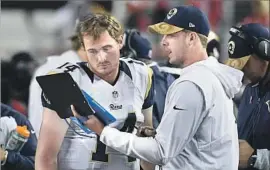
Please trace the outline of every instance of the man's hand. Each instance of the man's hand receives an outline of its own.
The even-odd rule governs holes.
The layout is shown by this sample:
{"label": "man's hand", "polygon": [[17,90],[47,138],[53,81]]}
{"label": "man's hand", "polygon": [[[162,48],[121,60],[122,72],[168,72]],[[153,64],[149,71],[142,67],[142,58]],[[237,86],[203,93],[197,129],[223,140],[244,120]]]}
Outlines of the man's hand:
{"label": "man's hand", "polygon": [[[147,126],[142,126],[138,127],[137,131],[136,136],[141,137],[155,137],[156,133],[156,131],[153,127]],[[155,169],[155,165],[143,160],[140,160],[140,164],[143,170],[153,170]]]}
{"label": "man's hand", "polygon": [[155,137],[156,133],[155,129],[151,127],[147,126],[140,126],[137,131],[136,135],[140,137]]}
{"label": "man's hand", "polygon": [[[84,122],[84,125],[88,128],[94,132],[99,135],[101,134],[104,128],[104,124],[97,118],[93,115],[92,115],[90,116],[89,116],[87,121]],[[72,111],[74,116],[78,118],[80,118],[81,117],[75,109],[73,105],[72,104],[71,109]]]}
{"label": "man's hand", "polygon": [[239,158],[240,156],[239,161],[239,168],[246,168],[250,165],[248,165],[248,161],[254,151],[254,149],[250,146],[248,142],[244,140],[240,140],[239,138]]}
{"label": "man's hand", "polygon": [[4,149],[0,147],[0,160],[3,162],[5,159],[5,150]]}

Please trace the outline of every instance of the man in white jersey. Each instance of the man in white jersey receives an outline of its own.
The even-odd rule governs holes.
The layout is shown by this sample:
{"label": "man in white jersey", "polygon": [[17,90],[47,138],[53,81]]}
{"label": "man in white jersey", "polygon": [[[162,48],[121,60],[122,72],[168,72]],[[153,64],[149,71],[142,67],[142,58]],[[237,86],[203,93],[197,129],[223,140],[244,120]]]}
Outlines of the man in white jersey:
{"label": "man in white jersey", "polygon": [[[87,62],[76,65],[69,63],[60,66],[49,73],[68,72],[78,84],[80,88],[90,95],[106,109],[112,113],[119,123],[116,127],[120,130],[132,133],[134,129],[134,123],[138,126],[143,125],[152,126],[152,110],[154,89],[152,83],[152,73],[151,69],[141,62],[129,59],[119,59],[122,46],[123,36],[123,29],[119,22],[112,16],[105,14],[96,14],[85,18],[85,19],[79,23],[81,41],[87,54]],[[45,95],[42,95],[44,110],[36,157],[36,170],[74,169],[95,170],[140,170],[139,161],[123,154],[108,147],[99,141],[99,137],[95,135],[91,135],[87,142],[81,142],[85,149],[77,148],[78,144],[83,137],[73,132],[68,126],[67,122],[59,117]],[[70,139],[74,138],[73,142],[64,140],[64,137]],[[127,124],[127,118],[131,124]],[[80,131],[76,133],[84,133]]]}
{"label": "man in white jersey", "polygon": [[[235,170],[238,168],[239,156],[239,148],[237,132],[237,128],[233,111],[233,104],[232,97],[240,90],[243,73],[240,71],[219,63],[214,57],[208,57],[206,52],[207,38],[210,28],[208,20],[205,14],[200,10],[193,6],[180,6],[170,10],[163,22],[150,26],[151,30],[163,35],[162,43],[163,47],[167,50],[170,63],[183,67],[180,78],[174,81],[167,92],[164,113],[154,138],[144,138],[123,132],[109,126],[105,126],[93,115],[84,123],[88,128],[100,135],[100,141],[106,145],[124,154],[139,158],[157,165],[161,165],[163,170]],[[79,114],[73,109],[74,116]]]}
{"label": "man in white jersey", "polygon": [[42,91],[36,80],[36,77],[42,75],[46,74],[51,70],[67,62],[75,63],[83,61],[87,61],[86,59],[87,57],[85,52],[79,40],[78,35],[78,23],[76,23],[75,28],[74,34],[70,38],[72,46],[72,49],[67,51],[63,53],[59,56],[51,56],[47,57],[47,61],[44,64],[37,68],[34,74],[30,84],[29,95],[28,112],[28,116],[31,123],[36,133],[37,137],[39,136],[39,133],[42,120],[42,115],[43,109],[41,101],[41,91]]}

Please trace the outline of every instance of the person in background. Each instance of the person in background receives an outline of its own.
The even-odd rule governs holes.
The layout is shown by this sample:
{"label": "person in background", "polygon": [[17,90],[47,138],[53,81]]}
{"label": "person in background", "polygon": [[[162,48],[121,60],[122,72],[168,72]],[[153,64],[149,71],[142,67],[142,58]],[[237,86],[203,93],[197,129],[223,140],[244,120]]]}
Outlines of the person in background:
{"label": "person in background", "polygon": [[28,111],[29,89],[30,82],[34,71],[37,66],[37,62],[33,59],[35,58],[28,52],[22,51],[13,55],[8,63],[9,67],[4,68],[3,73],[4,71],[4,82],[6,79],[9,85],[10,85],[9,90],[9,100],[7,104],[19,112],[27,116]]}
{"label": "person in background", "polygon": [[[1,166],[2,170],[34,170],[34,163],[35,163],[34,159],[37,145],[37,139],[34,131],[31,124],[25,116],[6,105],[1,103],[1,107],[0,128],[0,152]],[[12,132],[18,126],[27,126],[27,128],[30,134],[27,141],[23,146],[20,152],[17,152],[13,150],[5,149],[7,144],[7,142],[10,137]]]}
{"label": "person in background", "polygon": [[0,78],[1,84],[1,102],[8,105],[9,103],[10,105],[11,97],[11,84],[10,77],[14,76],[14,70],[10,63],[10,62],[2,60],[1,61],[1,80]]}
{"label": "person in background", "polygon": [[228,50],[229,58],[226,63],[226,64],[238,69],[243,70],[245,79],[249,79],[250,83],[246,87],[241,98],[238,110],[238,115],[237,119],[239,142],[240,147],[239,152],[240,158],[239,165],[239,169],[252,170],[258,169],[263,170],[267,170],[270,166],[270,114],[270,63],[269,65],[270,57],[270,40],[269,29],[258,23],[251,23],[249,24],[245,24],[238,27],[232,27],[230,30],[231,37],[228,43]]}

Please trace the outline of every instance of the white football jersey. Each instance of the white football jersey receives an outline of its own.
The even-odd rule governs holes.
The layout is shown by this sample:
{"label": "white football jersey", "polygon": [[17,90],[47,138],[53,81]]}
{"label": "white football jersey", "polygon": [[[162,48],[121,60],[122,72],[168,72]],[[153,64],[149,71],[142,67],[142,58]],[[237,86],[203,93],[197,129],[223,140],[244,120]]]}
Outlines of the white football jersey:
{"label": "white football jersey", "polygon": [[29,94],[28,113],[29,121],[30,121],[36,133],[37,137],[39,136],[40,126],[41,126],[42,118],[43,107],[41,101],[41,93],[42,91],[37,81],[36,82],[36,77],[39,76],[46,74],[53,69],[54,69],[58,66],[63,64],[67,62],[74,62],[72,63],[80,62],[80,60],[78,54],[74,51],[70,50],[63,53],[59,56],[51,56],[47,57],[46,63],[37,68],[31,81],[29,89]]}
{"label": "white football jersey", "polygon": [[[101,105],[106,109],[117,119],[117,124],[113,123],[116,128],[124,131],[130,130],[129,133],[135,133],[134,127],[127,127],[123,130],[123,127],[128,117],[131,118],[131,125],[133,120],[138,126],[144,122],[144,116],[141,111],[150,107],[153,105],[153,94],[154,92],[152,84],[152,70],[142,62],[130,59],[120,59],[119,72],[116,82],[112,85],[92,73],[85,62],[77,65],[69,63],[66,63],[50,73],[69,72],[80,88],[91,96]],[[100,142],[98,137],[91,135],[93,138],[82,137],[76,133],[88,135],[81,130],[74,123],[70,122],[70,126],[67,132],[58,157],[58,168],[65,170],[69,169],[106,170],[140,170],[139,161],[135,159],[122,154],[106,146]],[[43,102],[44,106],[53,109],[44,99]],[[77,133],[73,132],[75,128]]]}

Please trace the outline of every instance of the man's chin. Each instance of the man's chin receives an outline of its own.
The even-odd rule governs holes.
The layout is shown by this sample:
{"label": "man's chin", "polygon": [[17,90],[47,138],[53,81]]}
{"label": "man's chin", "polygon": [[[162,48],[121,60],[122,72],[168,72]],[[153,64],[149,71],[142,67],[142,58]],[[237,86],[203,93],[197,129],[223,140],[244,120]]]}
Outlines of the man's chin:
{"label": "man's chin", "polygon": [[114,68],[110,66],[111,67],[102,67],[98,68],[98,72],[102,73],[103,74],[109,74],[115,71],[115,69]]}
{"label": "man's chin", "polygon": [[169,60],[168,61],[170,64],[174,64],[174,62],[173,58],[169,56],[168,58]]}
{"label": "man's chin", "polygon": [[180,68],[184,68],[184,66],[182,62],[177,60],[171,60],[170,58],[169,62],[173,67]]}
{"label": "man's chin", "polygon": [[108,69],[98,69],[97,71],[100,76],[104,76],[109,74],[110,72],[110,70]]}
{"label": "man's chin", "polygon": [[179,63],[173,58],[169,58],[169,63],[173,65],[178,65]]}

